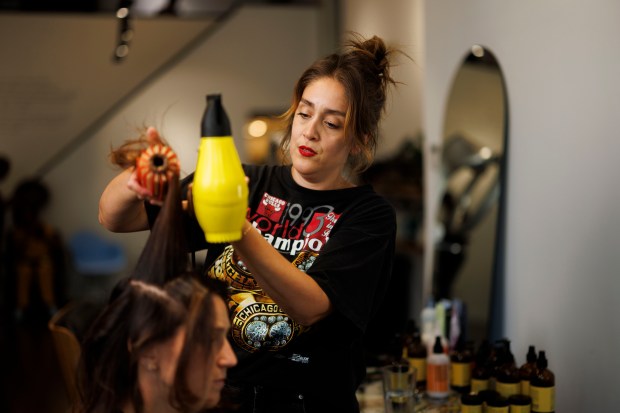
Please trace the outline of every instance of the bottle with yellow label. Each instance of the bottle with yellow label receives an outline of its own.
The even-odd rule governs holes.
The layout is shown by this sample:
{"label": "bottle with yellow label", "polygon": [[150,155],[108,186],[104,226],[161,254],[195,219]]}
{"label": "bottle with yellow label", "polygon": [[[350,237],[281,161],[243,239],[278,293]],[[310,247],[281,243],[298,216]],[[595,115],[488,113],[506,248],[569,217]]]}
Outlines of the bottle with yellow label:
{"label": "bottle with yellow label", "polygon": [[492,374],[492,363],[491,356],[492,348],[489,341],[487,339],[483,340],[476,353],[474,366],[472,370],[471,381],[471,393],[478,393],[490,389],[490,381]]}
{"label": "bottle with yellow label", "polygon": [[455,348],[450,357],[450,383],[453,390],[461,394],[469,393],[471,388],[471,381],[472,363],[473,359],[472,355],[465,346],[463,335],[460,335],[457,341]]}
{"label": "bottle with yellow label", "polygon": [[535,372],[536,366],[536,362],[537,358],[535,348],[532,344],[528,347],[528,351],[526,355],[526,361],[519,369],[519,373],[521,384],[521,394],[529,396],[530,392],[530,382],[532,374]]}
{"label": "bottle with yellow label", "polygon": [[512,395],[516,394],[520,394],[521,386],[519,375],[519,371],[516,365],[514,357],[510,349],[510,341],[505,340],[503,353],[501,356],[501,361],[496,373],[495,389],[499,392],[501,396],[507,398]]}
{"label": "bottle with yellow label", "polygon": [[534,413],[555,413],[555,377],[552,371],[548,369],[548,360],[547,362],[545,351],[539,351],[537,362],[537,367],[534,374],[531,379],[530,386],[530,395],[532,399],[532,407],[531,411]]}
{"label": "bottle with yellow label", "polygon": [[205,234],[207,242],[214,243],[232,242],[241,239],[241,232],[247,211],[248,195],[248,189],[241,163],[231,133],[229,120],[221,102],[221,94],[209,94],[207,98],[207,106],[203,115],[201,129],[202,137],[200,142],[197,165],[193,181],[192,192],[194,212],[200,226]]}
{"label": "bottle with yellow label", "polygon": [[421,391],[426,390],[426,379],[427,361],[428,353],[426,345],[422,343],[420,331],[416,328],[412,334],[411,339],[406,343],[405,350],[405,357],[413,368],[415,368],[416,374],[416,388]]}
{"label": "bottle with yellow label", "polygon": [[483,409],[483,399],[481,395],[472,393],[461,394],[460,403],[460,413],[482,413]]}
{"label": "bottle with yellow label", "polygon": [[507,398],[500,395],[496,397],[490,398],[486,401],[486,406],[484,410],[485,413],[509,413],[510,406]]}
{"label": "bottle with yellow label", "polygon": [[526,395],[514,395],[507,398],[510,405],[510,413],[531,413],[531,397]]}

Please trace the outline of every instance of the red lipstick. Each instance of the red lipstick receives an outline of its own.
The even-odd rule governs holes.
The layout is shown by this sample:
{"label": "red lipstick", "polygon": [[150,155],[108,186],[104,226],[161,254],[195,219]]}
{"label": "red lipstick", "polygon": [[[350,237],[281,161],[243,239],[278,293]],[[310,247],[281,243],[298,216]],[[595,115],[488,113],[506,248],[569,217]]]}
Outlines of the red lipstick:
{"label": "red lipstick", "polygon": [[307,157],[311,157],[317,154],[316,153],[316,152],[310,148],[305,146],[300,146],[298,149],[299,152],[302,156]]}

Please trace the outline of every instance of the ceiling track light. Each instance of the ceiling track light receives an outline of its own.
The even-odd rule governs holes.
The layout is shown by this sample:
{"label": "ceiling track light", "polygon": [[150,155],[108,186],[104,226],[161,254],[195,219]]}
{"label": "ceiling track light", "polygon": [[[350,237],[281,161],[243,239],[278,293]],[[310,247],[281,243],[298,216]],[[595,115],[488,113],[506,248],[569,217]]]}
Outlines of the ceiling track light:
{"label": "ceiling track light", "polygon": [[113,58],[114,62],[119,63],[123,61],[128,56],[130,48],[129,47],[134,34],[132,21],[132,17],[130,9],[133,2],[132,0],[120,0],[116,13],[116,17],[118,20],[118,35],[117,44],[114,50]]}

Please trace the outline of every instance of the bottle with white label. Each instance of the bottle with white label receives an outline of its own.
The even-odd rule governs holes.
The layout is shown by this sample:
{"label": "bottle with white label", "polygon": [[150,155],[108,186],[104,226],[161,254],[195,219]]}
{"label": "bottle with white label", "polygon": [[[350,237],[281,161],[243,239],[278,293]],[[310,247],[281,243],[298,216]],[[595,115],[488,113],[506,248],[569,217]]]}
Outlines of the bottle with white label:
{"label": "bottle with white label", "polygon": [[427,360],[427,373],[426,377],[427,385],[427,395],[432,398],[440,399],[447,398],[450,393],[450,359],[447,354],[445,354],[441,336],[436,336],[432,354],[430,354]]}

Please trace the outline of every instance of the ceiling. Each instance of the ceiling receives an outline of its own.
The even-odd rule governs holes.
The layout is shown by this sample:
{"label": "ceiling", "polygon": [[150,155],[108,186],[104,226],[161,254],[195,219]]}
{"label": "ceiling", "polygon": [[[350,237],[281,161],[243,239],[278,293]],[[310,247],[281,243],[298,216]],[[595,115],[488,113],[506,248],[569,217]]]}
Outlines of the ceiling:
{"label": "ceiling", "polygon": [[0,0],[0,11],[6,11],[60,13],[113,13],[120,7],[129,7],[134,15],[140,17],[152,17],[158,15],[172,15],[191,18],[202,17],[211,17],[224,11],[234,4],[287,4],[291,5],[300,4],[317,4],[321,0],[53,0]]}

